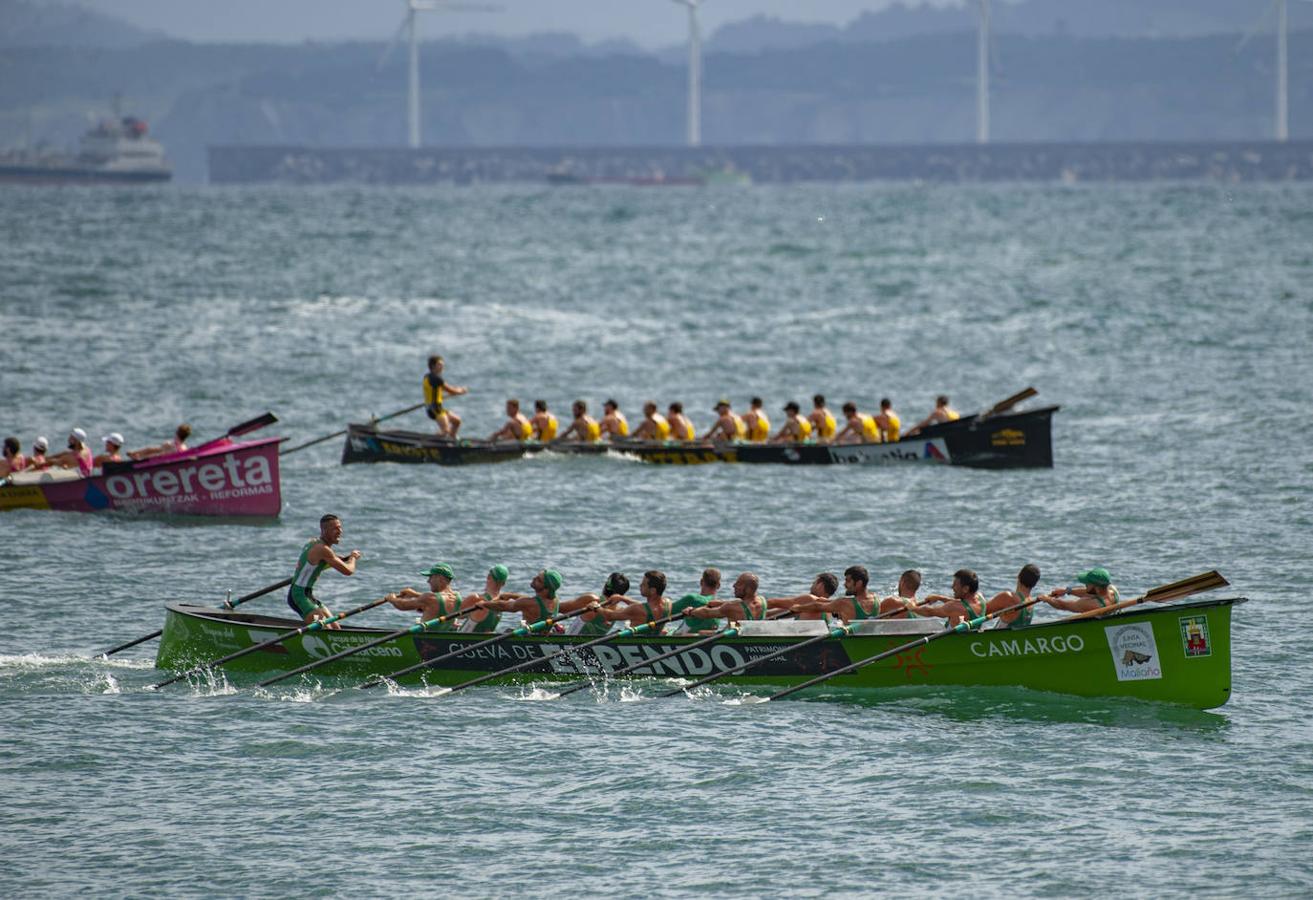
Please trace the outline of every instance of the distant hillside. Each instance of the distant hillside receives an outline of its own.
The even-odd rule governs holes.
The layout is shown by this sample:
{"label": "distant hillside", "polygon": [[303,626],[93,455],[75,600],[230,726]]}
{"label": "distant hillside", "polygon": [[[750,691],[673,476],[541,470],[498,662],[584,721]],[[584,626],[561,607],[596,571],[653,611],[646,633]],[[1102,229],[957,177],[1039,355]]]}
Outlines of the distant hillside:
{"label": "distant hillside", "polygon": [[104,15],[74,4],[56,3],[37,3],[26,0],[0,0],[0,47],[37,47],[130,48],[164,37],[160,33],[144,30],[113,17]]}

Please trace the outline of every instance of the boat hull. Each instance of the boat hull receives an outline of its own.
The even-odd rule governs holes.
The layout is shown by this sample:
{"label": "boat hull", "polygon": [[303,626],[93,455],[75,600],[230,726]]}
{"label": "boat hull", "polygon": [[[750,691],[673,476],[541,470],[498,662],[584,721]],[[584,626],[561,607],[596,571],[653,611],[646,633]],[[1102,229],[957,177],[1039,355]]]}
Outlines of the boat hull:
{"label": "boat hull", "polygon": [[[1235,598],[1158,607],[1142,606],[1107,619],[1043,623],[1022,630],[955,634],[916,646],[890,658],[836,678],[815,689],[816,696],[835,691],[922,687],[1004,686],[1091,697],[1122,697],[1179,704],[1206,709],[1224,705],[1231,690],[1230,620]],[[533,658],[540,661],[529,669],[491,683],[522,683],[599,677],[698,640],[691,636],[628,637],[575,653],[563,653],[585,639],[563,636],[517,637],[448,660],[400,680],[402,684],[454,685]],[[181,669],[261,642],[299,625],[296,620],[169,603],[156,662],[161,669]],[[870,632],[821,641],[722,681],[743,686],[788,686],[927,636],[935,625],[921,621],[858,623]],[[355,683],[475,644],[488,636],[448,633],[407,635],[316,669],[301,678]],[[804,626],[821,627],[818,623],[794,623],[793,631],[730,638],[634,671],[637,678],[695,678],[728,669],[808,639]],[[237,659],[224,670],[236,675],[269,675],[287,671],[385,635],[381,629],[345,628],[341,631],[309,633]]]}
{"label": "boat hull", "polygon": [[718,462],[756,464],[819,465],[863,465],[919,462],[985,468],[1052,468],[1051,420],[1058,407],[1052,407],[980,420],[976,416],[929,428],[916,437],[893,443],[829,444],[782,444],[686,442],[564,443],[549,446],[536,442],[451,441],[421,432],[378,429],[375,425],[349,424],[341,464],[389,462],[464,465],[511,461],[546,451],[567,455],[596,456],[618,454],[656,464],[692,465]]}
{"label": "boat hull", "polygon": [[230,443],[193,453],[176,454],[111,467],[91,477],[0,485],[0,511],[23,508],[86,512],[113,511],[201,516],[276,517],[281,509],[278,446],[283,438],[265,438],[254,442]]}

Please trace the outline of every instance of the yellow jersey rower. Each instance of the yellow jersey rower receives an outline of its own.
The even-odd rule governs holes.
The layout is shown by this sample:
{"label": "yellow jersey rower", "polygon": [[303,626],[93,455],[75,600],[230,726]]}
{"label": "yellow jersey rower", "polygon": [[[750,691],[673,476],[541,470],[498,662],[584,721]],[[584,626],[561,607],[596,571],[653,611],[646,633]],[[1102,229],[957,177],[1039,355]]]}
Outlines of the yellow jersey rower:
{"label": "yellow jersey rower", "polygon": [[937,398],[935,407],[928,416],[908,432],[909,436],[914,435],[930,425],[951,422],[960,419],[960,414],[949,405],[949,396],[940,394]]}
{"label": "yellow jersey rower", "polygon": [[488,438],[491,443],[501,440],[526,441],[530,438],[533,432],[533,427],[530,421],[520,410],[520,402],[515,397],[506,401],[505,409],[508,420],[504,426]]}
{"label": "yellow jersey rower", "polygon": [[811,424],[819,442],[828,442],[834,437],[837,427],[836,419],[826,405],[825,395],[818,394],[813,397],[814,407],[808,418]]}
{"label": "yellow jersey rower", "polygon": [[443,407],[445,395],[460,396],[468,393],[468,388],[446,383],[443,376],[445,364],[444,358],[439,355],[433,355],[428,358],[428,371],[422,381],[426,414],[435,421],[439,435],[445,436],[455,439],[462,423],[461,417]]}
{"label": "yellow jersey rower", "polygon": [[794,442],[801,442],[808,441],[812,434],[812,427],[810,422],[800,414],[800,407],[797,402],[791,401],[785,405],[786,420],[777,434],[771,439],[771,443]]}
{"label": "yellow jersey rower", "polygon": [[874,417],[868,414],[860,413],[854,403],[847,402],[841,407],[847,423],[843,429],[836,434],[834,442],[839,444],[852,443],[880,443],[880,433]]}
{"label": "yellow jersey rower", "polygon": [[649,401],[643,407],[645,418],[633,435],[635,440],[665,441],[670,439],[671,433],[671,427],[668,421],[658,413],[656,403]]}
{"label": "yellow jersey rower", "polygon": [[549,442],[555,438],[559,427],[559,423],[555,415],[548,410],[547,401],[539,399],[534,402],[535,415],[529,420],[532,428],[532,437],[543,442]]}
{"label": "yellow jersey rower", "polygon": [[750,411],[743,417],[748,430],[748,441],[759,443],[763,443],[768,440],[771,426],[770,421],[763,408],[765,402],[759,397],[753,397],[750,401]]}
{"label": "yellow jersey rower", "polygon": [[680,441],[692,441],[696,439],[696,431],[690,420],[684,415],[682,402],[673,402],[668,406],[667,420],[670,426],[672,439]]}
{"label": "yellow jersey rower", "polygon": [[609,439],[624,438],[629,435],[629,424],[623,413],[619,410],[618,403],[613,399],[608,399],[603,403],[604,416],[599,424],[601,435]]}
{"label": "yellow jersey rower", "polygon": [[893,409],[890,399],[886,397],[880,400],[880,413],[874,417],[882,442],[889,443],[900,441],[901,420]]}
{"label": "yellow jersey rower", "polygon": [[601,425],[588,414],[586,401],[576,400],[572,406],[573,421],[557,439],[559,441],[564,441],[572,437],[581,442],[592,443],[598,442],[601,437]]}
{"label": "yellow jersey rower", "polygon": [[717,420],[704,436],[702,440],[723,441],[740,441],[746,439],[748,432],[748,427],[744,419],[733,412],[730,401],[726,398],[722,398],[716,403],[715,410],[718,416]]}

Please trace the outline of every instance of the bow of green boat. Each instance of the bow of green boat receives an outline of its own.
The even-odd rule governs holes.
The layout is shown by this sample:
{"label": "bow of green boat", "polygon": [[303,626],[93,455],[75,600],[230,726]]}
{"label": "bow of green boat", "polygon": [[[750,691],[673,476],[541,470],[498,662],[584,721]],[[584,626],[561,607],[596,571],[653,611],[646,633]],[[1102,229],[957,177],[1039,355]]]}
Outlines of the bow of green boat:
{"label": "bow of green boat", "polygon": [[[531,664],[498,683],[605,677],[621,668],[634,667],[632,677],[699,678],[723,671],[726,682],[744,686],[793,685],[905,645],[904,650],[876,663],[833,678],[810,694],[923,686],[1006,686],[1092,697],[1127,697],[1209,709],[1225,704],[1231,689],[1230,611],[1243,597],[1154,606],[1145,605],[1105,618],[1042,622],[1018,630],[988,630],[943,636],[939,620],[870,620],[855,623],[848,635],[814,642],[829,627],[821,622],[744,622],[739,633],[704,646],[671,653],[699,640],[699,636],[630,636],[578,651],[585,638],[561,635],[519,635],[486,647],[488,635],[447,632],[410,633],[379,642],[389,629],[354,627],[303,634],[237,658],[223,670],[237,677],[283,673],[357,647],[362,650],[313,669],[307,677],[355,683],[432,660],[435,664],[401,680],[405,683],[450,686],[521,663]],[[169,604],[155,665],[177,671],[250,647],[297,627],[299,622],[286,618],[176,603]],[[796,644],[798,648],[736,674],[737,669]]]}

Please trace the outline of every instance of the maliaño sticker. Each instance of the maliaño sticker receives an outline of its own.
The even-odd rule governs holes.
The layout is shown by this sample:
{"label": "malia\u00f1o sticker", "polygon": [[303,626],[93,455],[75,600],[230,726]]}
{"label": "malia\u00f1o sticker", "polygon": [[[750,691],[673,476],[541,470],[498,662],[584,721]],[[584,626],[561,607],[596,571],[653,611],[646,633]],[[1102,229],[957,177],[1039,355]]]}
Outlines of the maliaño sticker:
{"label": "malia\u00f1o sticker", "polygon": [[1184,655],[1188,658],[1207,657],[1211,655],[1211,646],[1206,616],[1190,616],[1179,618]]}
{"label": "malia\u00f1o sticker", "polygon": [[1162,674],[1160,661],[1151,625],[1146,622],[1104,627],[1118,680],[1123,681],[1161,679]]}

